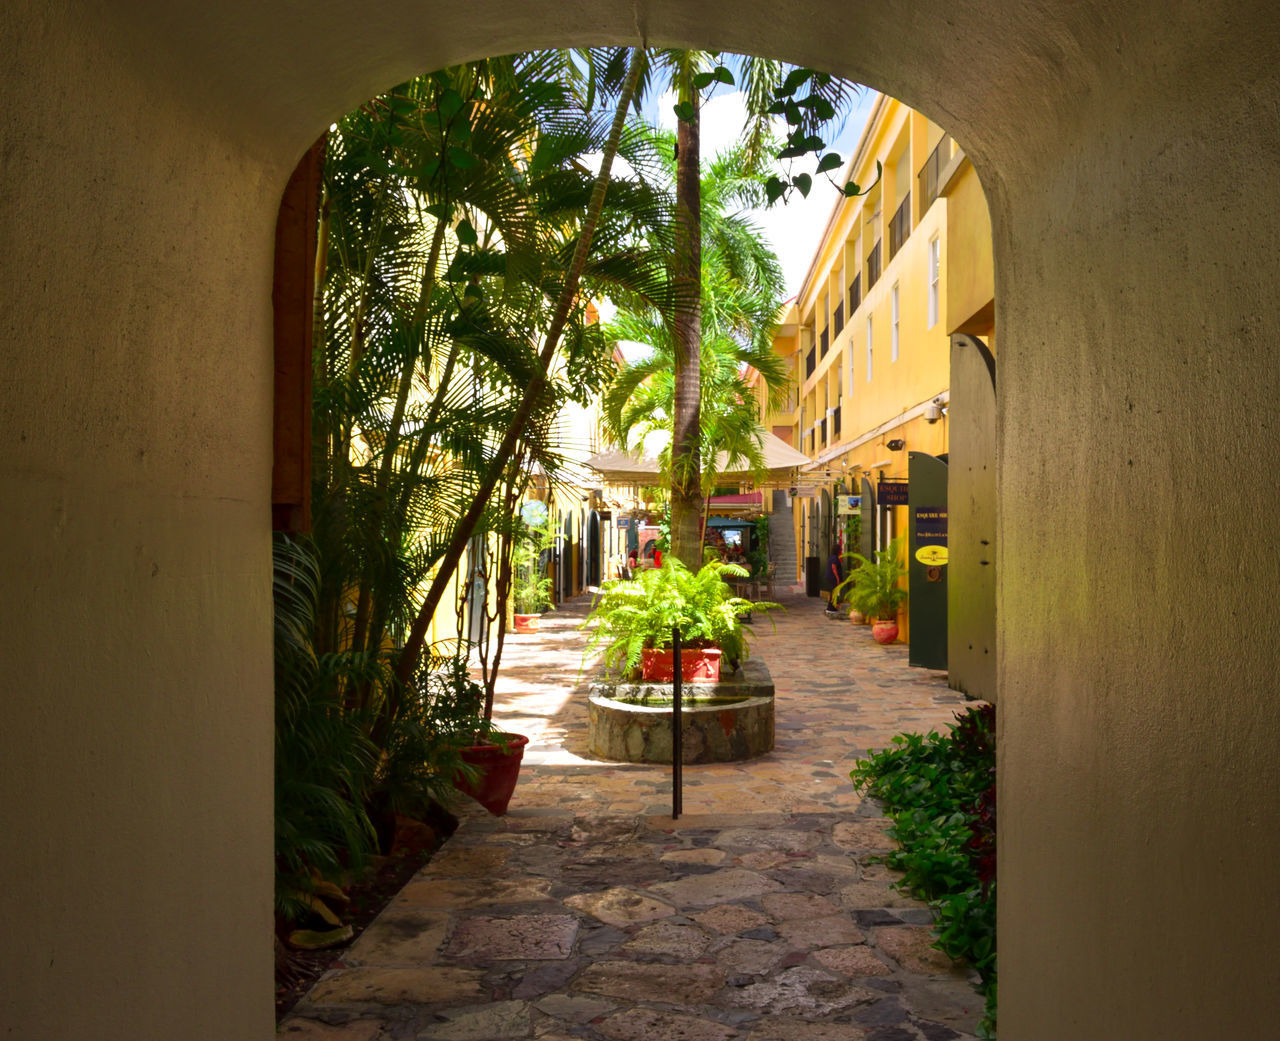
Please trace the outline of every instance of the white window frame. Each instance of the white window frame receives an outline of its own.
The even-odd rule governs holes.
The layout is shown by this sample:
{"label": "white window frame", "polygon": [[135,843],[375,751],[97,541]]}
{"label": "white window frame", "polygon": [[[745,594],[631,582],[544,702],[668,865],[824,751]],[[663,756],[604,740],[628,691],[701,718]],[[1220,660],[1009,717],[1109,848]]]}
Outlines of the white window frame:
{"label": "white window frame", "polygon": [[930,240],[928,249],[929,281],[928,304],[928,323],[927,327],[931,329],[938,322],[940,315],[940,237],[936,235]]}
{"label": "white window frame", "polygon": [[873,377],[873,318],[869,314],[866,321],[866,378],[867,382],[871,382]]}
{"label": "white window frame", "polygon": [[900,297],[899,286],[896,282],[891,288],[891,363],[898,361],[900,350]]}

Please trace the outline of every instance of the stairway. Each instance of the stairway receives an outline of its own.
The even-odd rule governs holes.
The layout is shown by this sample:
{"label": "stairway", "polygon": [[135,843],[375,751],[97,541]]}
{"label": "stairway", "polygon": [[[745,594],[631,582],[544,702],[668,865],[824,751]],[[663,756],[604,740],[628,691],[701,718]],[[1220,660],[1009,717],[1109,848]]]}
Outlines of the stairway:
{"label": "stairway", "polygon": [[775,566],[775,593],[794,591],[799,583],[792,506],[787,500],[787,492],[774,489],[769,529],[769,559]]}

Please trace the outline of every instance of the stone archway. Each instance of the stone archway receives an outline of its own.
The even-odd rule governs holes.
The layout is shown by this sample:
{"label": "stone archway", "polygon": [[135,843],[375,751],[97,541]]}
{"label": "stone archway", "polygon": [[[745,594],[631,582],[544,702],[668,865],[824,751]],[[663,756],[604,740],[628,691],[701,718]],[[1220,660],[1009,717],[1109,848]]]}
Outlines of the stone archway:
{"label": "stone archway", "polygon": [[[287,174],[327,121],[399,78],[470,57],[537,46],[629,41],[771,53],[852,76],[901,98],[951,130],[980,170],[994,222],[1002,381],[998,428],[1000,580],[1002,1027],[1007,1039],[1265,1036],[1280,1014],[1270,975],[1280,777],[1274,679],[1280,564],[1267,548],[1280,465],[1272,416],[1280,385],[1271,347],[1280,338],[1274,193],[1277,27],[1269,3],[1039,5],[900,0],[852,9],[833,0],[692,7],[667,1],[450,5],[390,0],[364,12],[330,0],[298,8],[277,3],[53,5],[21,0],[4,15],[11,58],[4,68],[4,360],[0,412],[11,438],[0,472],[7,602],[0,653],[13,679],[0,751],[4,782],[4,1022],[19,1036],[126,1038],[264,1036],[270,1028],[270,604],[268,587],[271,231]],[[1227,649],[1197,639],[1212,618],[1237,636]],[[1215,565],[1187,535],[1203,528],[1209,502]]]}

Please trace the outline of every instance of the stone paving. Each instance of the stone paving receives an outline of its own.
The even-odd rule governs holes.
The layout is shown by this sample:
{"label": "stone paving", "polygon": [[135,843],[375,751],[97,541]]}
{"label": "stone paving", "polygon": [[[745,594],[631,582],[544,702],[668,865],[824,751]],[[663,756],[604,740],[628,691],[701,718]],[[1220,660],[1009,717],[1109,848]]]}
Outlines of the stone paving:
{"label": "stone paving", "polygon": [[775,751],[750,762],[685,766],[682,818],[671,820],[671,767],[593,762],[587,758],[585,686],[579,625],[590,604],[585,596],[544,617],[540,635],[508,636],[498,714],[502,726],[531,736],[509,815],[496,819],[468,801],[458,831],[280,1026],[280,1036],[308,1041],[667,1041],[947,1041],[971,1039],[982,1009],[969,973],[930,947],[929,910],[891,888],[894,874],[874,858],[889,846],[876,806],[859,798],[847,776],[853,760],[902,731],[942,727],[964,703],[939,674],[908,667],[906,646],[879,647],[865,628],[822,616],[823,601],[790,595],[775,627],[758,621],[753,652],[767,661],[777,688]]}

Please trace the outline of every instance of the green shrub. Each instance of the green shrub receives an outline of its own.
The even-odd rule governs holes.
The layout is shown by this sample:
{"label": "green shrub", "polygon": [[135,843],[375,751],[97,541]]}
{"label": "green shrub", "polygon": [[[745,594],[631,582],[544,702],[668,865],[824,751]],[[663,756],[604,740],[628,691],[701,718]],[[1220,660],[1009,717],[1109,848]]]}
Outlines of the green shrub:
{"label": "green shrub", "polygon": [[936,947],[954,959],[968,961],[978,972],[986,1009],[980,1036],[994,1038],[997,1012],[995,830],[995,717],[992,705],[970,708],[943,736],[936,733],[898,735],[889,749],[868,754],[850,774],[855,786],[880,802],[893,823],[889,833],[901,846],[884,858],[888,865],[904,873],[899,886],[931,904],[936,916]]}
{"label": "green shrub", "polygon": [[682,640],[689,646],[719,646],[727,663],[744,661],[749,653],[742,617],[755,610],[766,612],[781,605],[770,602],[755,602],[733,595],[723,576],[747,577],[745,567],[710,560],[696,573],[690,571],[676,558],[667,554],[661,568],[641,570],[635,578],[605,581],[584,627],[595,626],[586,644],[586,655],[601,649],[605,667],[624,675],[640,663],[642,649],[659,649],[671,645],[673,626],[680,625]]}
{"label": "green shrub", "polygon": [[876,551],[874,563],[858,553],[847,553],[844,557],[858,564],[836,587],[832,594],[832,603],[848,602],[854,610],[861,612],[868,619],[894,619],[898,610],[908,598],[908,590],[899,584],[909,571],[902,562],[904,540],[900,535],[883,549]]}

